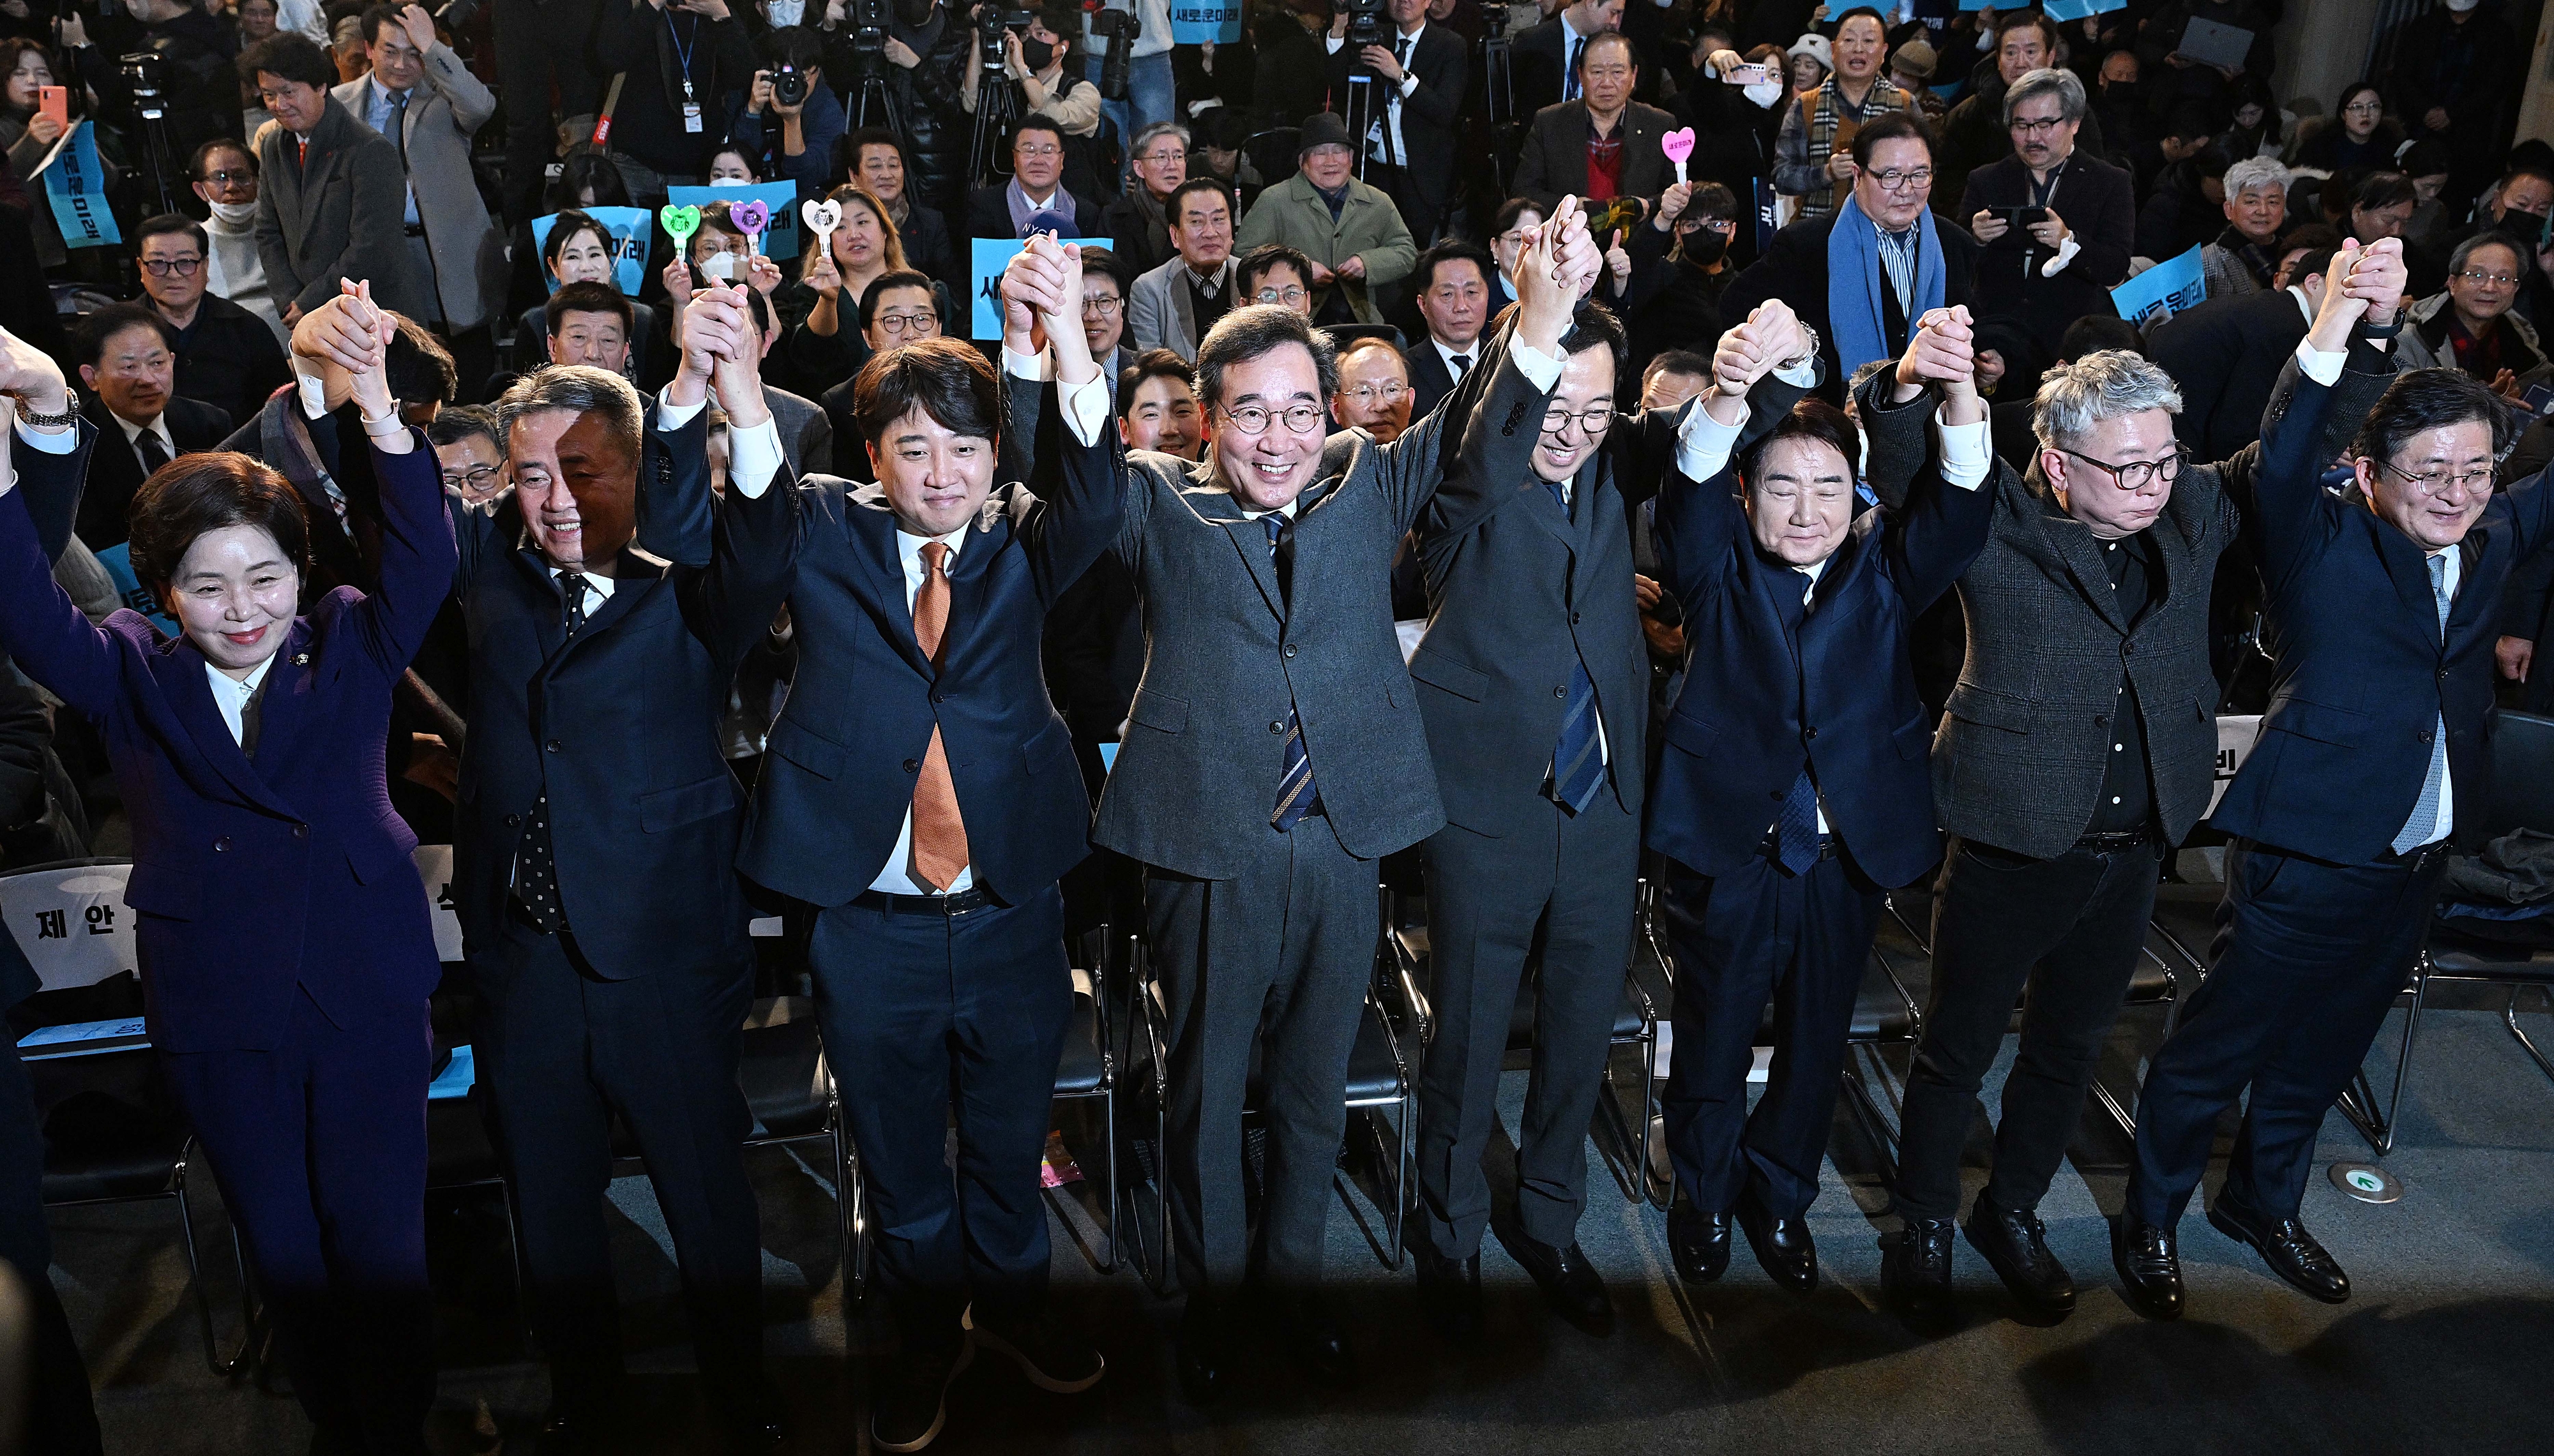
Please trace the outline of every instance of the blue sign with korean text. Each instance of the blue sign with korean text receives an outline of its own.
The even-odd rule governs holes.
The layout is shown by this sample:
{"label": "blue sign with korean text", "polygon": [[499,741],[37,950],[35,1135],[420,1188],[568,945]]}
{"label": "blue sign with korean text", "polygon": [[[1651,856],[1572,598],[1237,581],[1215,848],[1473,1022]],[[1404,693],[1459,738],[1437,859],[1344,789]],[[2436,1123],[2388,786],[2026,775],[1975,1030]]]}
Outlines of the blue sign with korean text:
{"label": "blue sign with korean text", "polygon": [[1240,39],[1243,10],[1242,0],[1170,0],[1172,38],[1174,45],[1232,44]]}
{"label": "blue sign with korean text", "polygon": [[91,120],[81,120],[57,145],[52,155],[39,165],[53,216],[66,247],[74,249],[118,245],[123,241],[107,197],[107,189]]}
{"label": "blue sign with korean text", "polygon": [[2195,246],[2180,255],[2160,263],[2111,290],[2118,315],[2143,329],[2204,302],[2206,293],[2200,247]]}

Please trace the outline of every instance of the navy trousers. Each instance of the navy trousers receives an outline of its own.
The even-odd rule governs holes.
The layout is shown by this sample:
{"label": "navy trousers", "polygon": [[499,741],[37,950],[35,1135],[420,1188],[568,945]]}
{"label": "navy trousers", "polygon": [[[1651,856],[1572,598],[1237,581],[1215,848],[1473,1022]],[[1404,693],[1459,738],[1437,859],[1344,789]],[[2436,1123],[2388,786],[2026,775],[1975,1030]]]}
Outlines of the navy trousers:
{"label": "navy trousers", "polygon": [[423,1453],[423,1421],[436,1392],[423,1234],[426,1164],[425,1112],[432,1047],[423,999],[337,1027],[305,993],[296,999],[277,1048],[162,1054],[169,1081],[210,1163],[228,1211],[246,1249],[298,1400],[329,1442],[369,1453]]}
{"label": "navy trousers", "polygon": [[[1744,1192],[1775,1217],[1798,1217],[1815,1198],[1856,999],[1884,896],[1839,853],[1795,876],[1761,853],[1730,873],[1708,878],[1671,860],[1664,879],[1666,940],[1675,988],[1672,1065],[1661,1105],[1672,1166],[1687,1198],[1706,1212],[1729,1212]],[[1766,1089],[1752,1114],[1747,1109],[1747,1080],[1756,1040],[1769,999],[1773,1005],[1775,1050]]]}
{"label": "navy trousers", "polygon": [[[0,1037],[0,1256],[13,1266],[25,1289],[31,1317],[26,1393],[25,1450],[36,1456],[84,1456],[101,1451],[101,1435],[92,1400],[90,1381],[51,1276],[52,1242],[43,1202],[42,1184],[46,1146],[29,1076],[12,1033]],[[0,945],[0,956],[15,953],[14,945]]]}
{"label": "navy trousers", "polygon": [[2403,989],[2428,926],[2446,855],[2436,850],[2407,860],[2346,866],[2240,840],[2227,856],[2228,899],[2220,907],[2211,974],[2185,1004],[2174,1031],[2151,1060],[2137,1108],[2136,1152],[2125,1205],[2130,1213],[2151,1225],[2173,1228],[2205,1172],[2219,1115],[2250,1087],[2250,1096],[2220,1197],[2272,1219],[2296,1216],[2312,1167],[2315,1141],[2327,1112],[2354,1076],[2395,997]]}
{"label": "navy trousers", "polygon": [[[958,1319],[971,1300],[1008,1313],[1025,1312],[1046,1296],[1051,1245],[1040,1180],[1055,1079],[1074,995],[1059,890],[1051,884],[1019,904],[951,915],[890,913],[847,902],[818,914],[810,949],[823,1041],[872,1199],[877,1281],[897,1319],[906,1352],[955,1355],[964,1335]],[[954,1104],[957,1141],[954,1179],[946,1139]]]}

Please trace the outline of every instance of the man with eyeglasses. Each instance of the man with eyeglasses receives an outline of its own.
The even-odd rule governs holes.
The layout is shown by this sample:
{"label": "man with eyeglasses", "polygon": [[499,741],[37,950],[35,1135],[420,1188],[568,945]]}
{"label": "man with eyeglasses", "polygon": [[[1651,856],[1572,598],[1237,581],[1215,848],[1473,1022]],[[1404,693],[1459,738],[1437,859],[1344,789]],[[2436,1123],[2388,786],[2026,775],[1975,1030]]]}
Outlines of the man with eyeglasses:
{"label": "man with eyeglasses", "polygon": [[137,267],[149,304],[176,333],[175,392],[220,407],[235,421],[249,418],[291,375],[285,353],[268,324],[242,307],[207,292],[209,245],[203,226],[176,213],[145,219],[136,229]]}
{"label": "man with eyeglasses", "polygon": [[1223,182],[1212,177],[1195,177],[1174,188],[1166,204],[1170,238],[1176,255],[1137,277],[1130,290],[1129,324],[1135,349],[1165,349],[1193,362],[1200,339],[1234,305],[1237,286],[1232,253],[1234,225],[1231,194]]}
{"label": "man with eyeglasses", "polygon": [[[928,276],[911,270],[883,273],[864,290],[857,307],[863,366],[875,355],[942,335],[942,323],[938,310],[938,295]],[[818,401],[832,424],[832,438],[845,441],[862,440],[857,411],[858,374],[825,391]],[[865,452],[846,448],[836,452],[835,470],[847,479],[868,483],[870,463]]]}
{"label": "man with eyeglasses", "polygon": [[[395,144],[403,170],[403,229],[409,272],[419,281],[420,321],[437,325],[449,339],[467,337],[493,317],[504,286],[502,241],[479,190],[471,163],[474,134],[496,115],[497,96],[437,35],[435,22],[422,4],[375,3],[361,17],[371,68],[367,74],[331,89],[336,101]],[[493,359],[493,341],[472,340],[474,353],[483,348]]]}
{"label": "man with eyeglasses", "polygon": [[[1146,664],[1091,840],[1139,863],[1168,1051],[1170,1238],[1187,1297],[1178,1332],[1178,1377],[1191,1400],[1213,1400],[1236,1382],[1243,1278],[1255,1267],[1285,1350],[1327,1383],[1352,1381],[1358,1364],[1344,1326],[1322,1297],[1325,1228],[1345,1121],[1344,1083],[1374,959],[1377,860],[1433,834],[1446,820],[1390,607],[1391,558],[1455,457],[1440,410],[1386,446],[1356,432],[1325,433],[1325,404],[1337,380],[1330,342],[1293,308],[1239,307],[1211,331],[1199,355],[1199,391],[1215,433],[1203,466],[1139,452],[1122,458],[1129,489],[1114,553],[1135,575],[1148,632]],[[1562,372],[1560,342],[1599,258],[1573,203],[1564,202],[1549,232],[1522,256],[1520,341],[1486,386],[1476,424],[1462,435],[1459,468],[1479,482],[1523,481],[1536,440],[1497,423],[1540,416]],[[1254,1258],[1244,1186],[1243,1110],[1257,1045],[1267,1156]]]}
{"label": "man with eyeglasses", "polygon": [[1239,260],[1235,272],[1237,307],[1254,303],[1281,306],[1309,317],[1313,314],[1315,293],[1310,281],[1314,268],[1312,261],[1296,249],[1273,243],[1256,248]]}
{"label": "man with eyeglasses", "polygon": [[1986,249],[1980,261],[1975,307],[1982,322],[2010,321],[2030,336],[2036,358],[2003,360],[2006,368],[2029,371],[2056,355],[2065,326],[2088,313],[2116,312],[2108,290],[2126,279],[2138,218],[2130,174],[2076,145],[2088,110],[2082,81],[2072,70],[2045,68],[2029,72],[2006,91],[2005,117],[2016,155],[1974,170],[1967,177],[1957,214]]}
{"label": "man with eyeglasses", "polygon": [[[2057,64],[2061,41],[2056,24],[2034,9],[1999,9],[1994,27],[1992,64],[1982,64],[1970,75],[1975,88],[1948,112],[1939,127],[1937,193],[1947,206],[1961,198],[1970,171],[2013,156],[2014,141],[2004,122],[2006,95],[2010,87],[2031,71]],[[2088,113],[2078,143],[2094,155],[2110,154],[2102,123]]]}
{"label": "man with eyeglasses", "polygon": [[206,290],[244,308],[268,324],[281,346],[290,340],[267,282],[255,231],[259,181],[254,154],[236,140],[218,139],[200,146],[189,165],[190,189],[207,207]]}
{"label": "man with eyeglasses", "polygon": [[2486,231],[2464,241],[2450,254],[2446,289],[2414,303],[2408,311],[2408,325],[2398,350],[2404,369],[2450,366],[2514,400],[2520,396],[2520,382],[2543,368],[2547,360],[2535,328],[2512,307],[2526,279],[2522,243],[2506,234]]}
{"label": "man with eyeglasses", "polygon": [[174,393],[176,330],[153,308],[127,302],[94,311],[73,332],[74,359],[81,383],[91,393],[81,410],[100,433],[75,520],[78,538],[92,550],[102,552],[129,539],[126,510],[144,480],[178,455],[217,448],[231,429],[230,416],[220,407]]}
{"label": "man with eyeglasses", "polygon": [[1398,348],[1380,337],[1364,337],[1349,342],[1337,355],[1338,382],[1331,396],[1331,415],[1336,427],[1363,429],[1380,444],[1390,444],[1406,430],[1411,420],[1413,400],[1408,379],[1409,367]]}
{"label": "man with eyeglasses", "polygon": [[1134,351],[1126,347],[1127,293],[1133,278],[1128,266],[1109,249],[1090,246],[1081,250],[1082,290],[1081,319],[1087,344],[1106,380],[1113,408],[1118,382],[1124,371],[1134,364]]}
{"label": "man with eyeglasses", "polygon": [[1152,124],[1138,133],[1130,150],[1130,167],[1135,184],[1102,209],[1102,226],[1112,242],[1111,251],[1134,274],[1142,274],[1162,265],[1177,252],[1171,236],[1172,219],[1169,210],[1174,193],[1186,179],[1190,131],[1179,123],[1165,121]]}
{"label": "man with eyeglasses", "polygon": [[1097,236],[1105,233],[1100,206],[1071,192],[1064,183],[1066,133],[1052,117],[1034,112],[1016,122],[1011,147],[1012,175],[1006,182],[976,188],[967,199],[970,236],[978,238],[1016,240],[1028,236],[1044,218],[1064,219],[1077,236]]}

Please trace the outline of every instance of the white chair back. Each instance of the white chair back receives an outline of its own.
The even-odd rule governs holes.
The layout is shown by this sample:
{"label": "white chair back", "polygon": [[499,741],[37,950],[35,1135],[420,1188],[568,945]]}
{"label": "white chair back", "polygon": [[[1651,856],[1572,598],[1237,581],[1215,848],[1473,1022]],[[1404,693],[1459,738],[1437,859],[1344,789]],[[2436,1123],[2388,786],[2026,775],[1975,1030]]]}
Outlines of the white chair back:
{"label": "white chair back", "polygon": [[42,867],[0,877],[0,919],[36,970],[46,991],[89,986],[137,969],[133,912],[122,901],[132,865],[120,861]]}

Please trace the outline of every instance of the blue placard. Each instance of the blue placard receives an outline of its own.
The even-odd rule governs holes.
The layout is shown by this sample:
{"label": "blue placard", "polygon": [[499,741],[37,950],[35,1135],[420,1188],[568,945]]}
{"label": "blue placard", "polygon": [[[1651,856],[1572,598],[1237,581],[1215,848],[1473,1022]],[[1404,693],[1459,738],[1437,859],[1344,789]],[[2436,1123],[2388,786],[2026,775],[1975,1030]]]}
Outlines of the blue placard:
{"label": "blue placard", "polygon": [[[638,296],[642,285],[645,265],[652,240],[650,214],[643,209],[632,207],[600,206],[583,209],[610,233],[615,262],[614,282],[626,296]],[[543,249],[557,213],[533,219],[531,226],[535,254]],[[548,290],[554,292],[558,283],[542,270]]]}
{"label": "blue placard", "polygon": [[430,1081],[427,1093],[428,1101],[460,1099],[467,1096],[475,1083],[475,1055],[471,1044],[462,1044],[451,1048],[446,1067]]}
{"label": "blue placard", "polygon": [[1242,0],[1171,0],[1170,11],[1173,45],[1230,44],[1239,42],[1243,15]]}
{"label": "blue placard", "polygon": [[2126,9],[2127,0],[2043,0],[2041,7],[2043,15],[2052,22],[2078,21],[2103,13]]}
{"label": "blue placard", "polygon": [[2110,290],[2120,317],[2144,328],[2191,308],[2206,299],[2200,246],[2194,246],[2182,254],[2162,262]]}
{"label": "blue placard", "polygon": [[176,621],[165,615],[156,599],[142,587],[129,561],[129,542],[121,542],[93,553],[108,574],[124,607],[144,615],[156,626],[173,639],[181,635],[181,629]]}
{"label": "blue placard", "polygon": [[[996,290],[1001,274],[1011,260],[1025,248],[1025,240],[973,238],[972,324],[970,337],[979,340],[998,340],[1001,336],[1001,309]],[[1059,240],[1089,248],[1109,248],[1113,242],[1105,237]]]}
{"label": "blue placard", "polygon": [[704,205],[714,202],[734,204],[758,198],[768,206],[772,215],[759,245],[763,255],[779,261],[798,257],[801,246],[797,183],[787,180],[748,185],[702,186],[669,186],[668,199],[671,206]]}
{"label": "blue placard", "polygon": [[106,183],[96,147],[92,121],[81,120],[48,160],[40,166],[53,216],[66,247],[74,249],[122,244],[123,239],[106,196]]}

